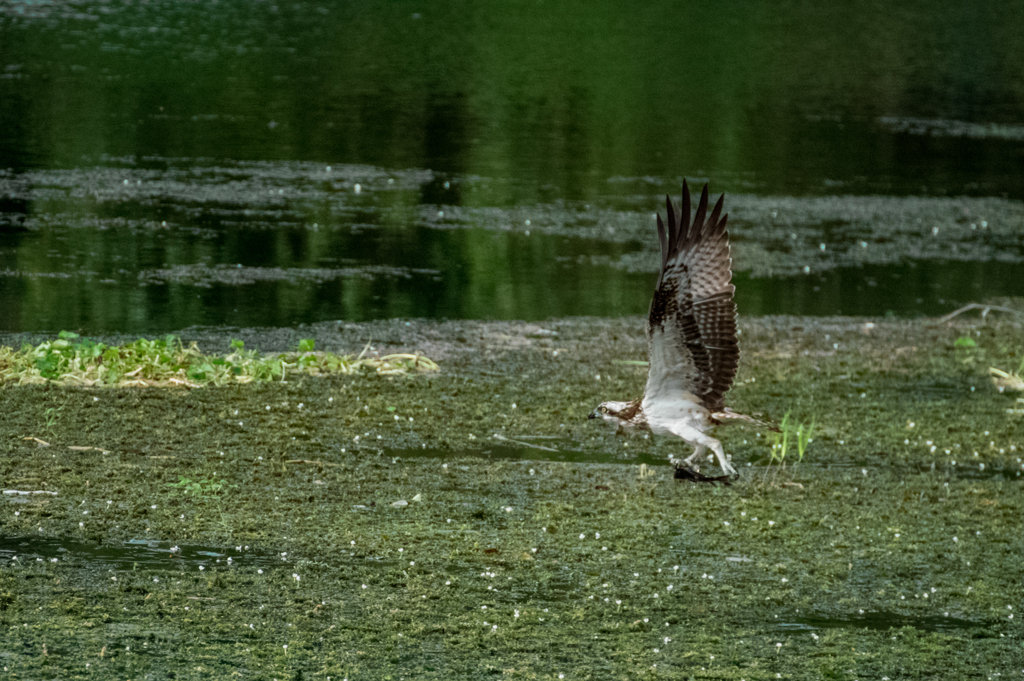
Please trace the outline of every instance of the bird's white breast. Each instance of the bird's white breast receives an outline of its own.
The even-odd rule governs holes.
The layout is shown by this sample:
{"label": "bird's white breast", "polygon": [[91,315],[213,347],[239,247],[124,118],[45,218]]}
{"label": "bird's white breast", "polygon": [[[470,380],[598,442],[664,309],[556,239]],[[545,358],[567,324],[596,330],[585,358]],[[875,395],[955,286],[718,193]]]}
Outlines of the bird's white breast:
{"label": "bird's white breast", "polygon": [[705,432],[711,425],[708,411],[700,405],[698,398],[690,393],[680,391],[668,394],[662,393],[655,398],[645,397],[642,404],[642,409],[647,417],[649,426],[654,434],[669,434],[672,425],[680,421]]}

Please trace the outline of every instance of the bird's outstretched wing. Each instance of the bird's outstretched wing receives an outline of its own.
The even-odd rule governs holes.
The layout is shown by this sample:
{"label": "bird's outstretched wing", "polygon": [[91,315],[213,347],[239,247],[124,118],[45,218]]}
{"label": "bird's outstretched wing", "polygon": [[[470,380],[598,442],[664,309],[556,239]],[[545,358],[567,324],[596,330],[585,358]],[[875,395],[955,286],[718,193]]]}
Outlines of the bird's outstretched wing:
{"label": "bird's outstretched wing", "polygon": [[681,214],[677,220],[671,200],[667,198],[667,226],[658,215],[658,228],[662,258],[661,271],[649,314],[647,328],[650,350],[650,369],[645,397],[653,399],[686,393],[696,396],[708,410],[722,410],[725,392],[731,387],[738,366],[739,352],[736,334],[736,308],[733,298],[735,289],[731,282],[731,258],[726,227],[727,215],[721,215],[724,194],[718,201],[708,217],[708,186],[704,187],[695,215],[691,222],[689,189],[684,179]]}

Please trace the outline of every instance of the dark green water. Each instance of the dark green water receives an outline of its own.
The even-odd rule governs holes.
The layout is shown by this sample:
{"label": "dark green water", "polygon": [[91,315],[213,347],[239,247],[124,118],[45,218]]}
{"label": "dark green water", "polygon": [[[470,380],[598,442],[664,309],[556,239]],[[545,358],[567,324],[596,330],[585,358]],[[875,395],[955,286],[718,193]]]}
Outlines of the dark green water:
{"label": "dark green water", "polygon": [[1024,294],[1024,278],[1015,275],[1024,258],[1024,48],[1024,10],[1013,1],[968,8],[959,3],[910,3],[896,10],[884,3],[680,5],[676,3],[561,5],[538,3],[454,3],[90,2],[0,5],[0,331],[166,331],[193,325],[273,325],[389,317],[516,318],[643,313],[648,303],[656,258],[652,215],[684,176],[728,193],[741,313],[863,314],[940,314],[968,302]]}

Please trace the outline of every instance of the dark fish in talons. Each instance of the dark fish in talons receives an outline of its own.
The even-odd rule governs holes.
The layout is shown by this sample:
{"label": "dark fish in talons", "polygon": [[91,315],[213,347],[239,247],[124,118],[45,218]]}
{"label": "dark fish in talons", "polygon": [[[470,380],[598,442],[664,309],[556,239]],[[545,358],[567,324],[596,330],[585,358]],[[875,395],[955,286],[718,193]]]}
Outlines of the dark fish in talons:
{"label": "dark fish in talons", "polygon": [[738,479],[738,475],[706,476],[694,469],[684,465],[675,467],[674,478],[694,482],[706,482],[713,483],[720,482],[727,486],[731,486],[731,480]]}

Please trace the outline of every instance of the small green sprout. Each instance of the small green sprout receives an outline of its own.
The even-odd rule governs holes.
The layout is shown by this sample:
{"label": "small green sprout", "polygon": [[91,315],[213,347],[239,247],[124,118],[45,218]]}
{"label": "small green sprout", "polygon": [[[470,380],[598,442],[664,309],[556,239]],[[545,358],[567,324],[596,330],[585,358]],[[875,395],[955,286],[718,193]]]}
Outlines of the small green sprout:
{"label": "small green sprout", "polygon": [[52,407],[46,409],[44,413],[45,423],[46,430],[52,434],[55,433],[55,426],[59,417],[59,413],[63,408],[63,406],[54,408]]}
{"label": "small green sprout", "polygon": [[810,442],[811,442],[814,429],[817,422],[813,417],[811,422],[808,426],[802,423],[798,425],[796,432],[797,442],[798,458],[797,463],[802,462]]}
{"label": "small green sprout", "polygon": [[779,424],[779,432],[770,433],[768,440],[771,444],[770,459],[765,471],[765,481],[773,464],[776,464],[775,473],[775,478],[785,466],[791,440],[795,442],[797,459],[796,464],[801,463],[807,452],[809,445],[813,440],[813,436],[817,420],[812,418],[811,424],[797,423],[792,417],[792,410],[786,412]]}

